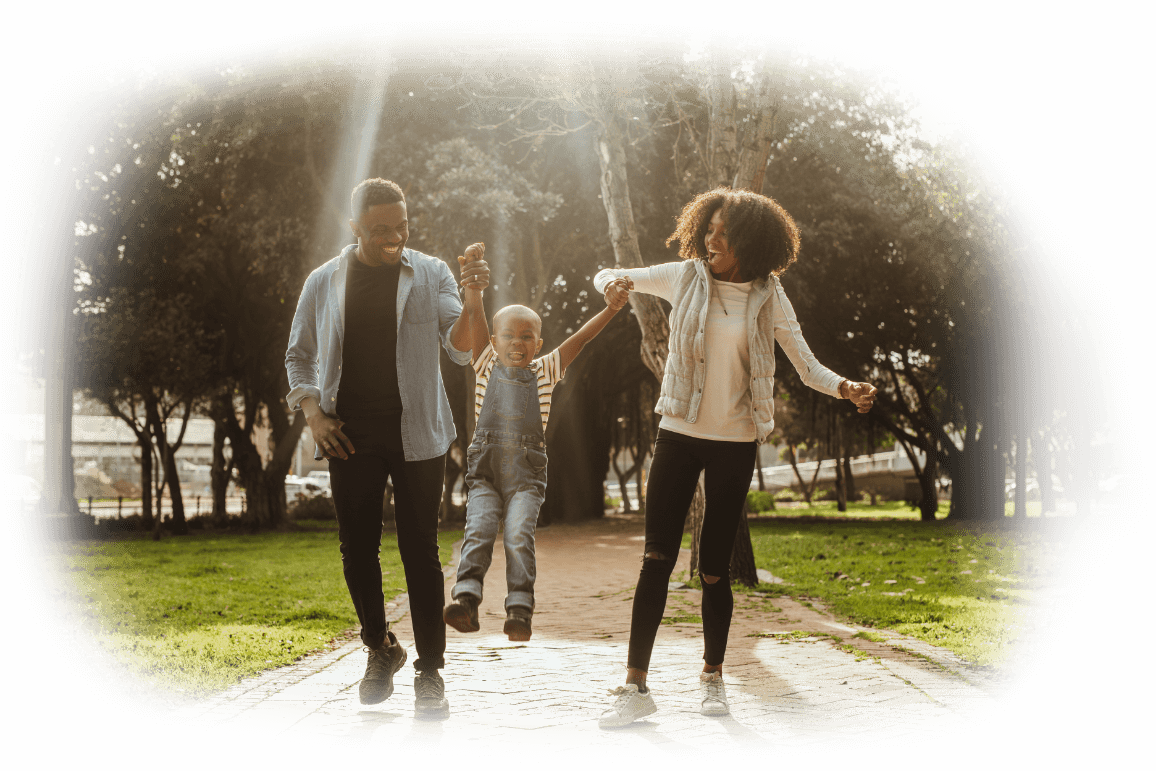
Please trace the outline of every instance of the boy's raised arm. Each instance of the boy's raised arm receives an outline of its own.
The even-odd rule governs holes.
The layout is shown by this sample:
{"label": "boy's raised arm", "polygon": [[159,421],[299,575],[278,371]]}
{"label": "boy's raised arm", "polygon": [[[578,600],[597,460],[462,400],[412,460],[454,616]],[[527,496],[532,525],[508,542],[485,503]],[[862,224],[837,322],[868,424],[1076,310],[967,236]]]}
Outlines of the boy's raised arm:
{"label": "boy's raised arm", "polygon": [[[476,362],[478,358],[489,343],[490,336],[483,301],[483,289],[470,283],[465,283],[463,290],[463,310],[469,317],[469,336],[472,361]],[[481,260],[484,255],[484,245],[479,243],[470,246],[467,250],[464,257],[459,257],[459,262],[464,269],[470,262]]]}
{"label": "boy's raised arm", "polygon": [[603,310],[588,321],[576,332],[563,342],[559,349],[559,353],[561,370],[564,372],[587,343],[596,337],[620,309],[625,306],[628,297],[629,279],[621,278],[613,282],[621,291],[617,293],[613,304],[609,304]]}

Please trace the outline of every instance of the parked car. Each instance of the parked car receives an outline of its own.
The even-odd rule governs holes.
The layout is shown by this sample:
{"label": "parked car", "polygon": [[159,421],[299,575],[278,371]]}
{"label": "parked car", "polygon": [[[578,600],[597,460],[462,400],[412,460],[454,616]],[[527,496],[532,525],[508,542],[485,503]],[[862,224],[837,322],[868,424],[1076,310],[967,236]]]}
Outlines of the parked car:
{"label": "parked car", "polygon": [[331,491],[328,485],[322,485],[319,480],[290,475],[285,478],[286,503],[292,503],[299,497],[314,497],[320,495],[326,497],[332,497]]}

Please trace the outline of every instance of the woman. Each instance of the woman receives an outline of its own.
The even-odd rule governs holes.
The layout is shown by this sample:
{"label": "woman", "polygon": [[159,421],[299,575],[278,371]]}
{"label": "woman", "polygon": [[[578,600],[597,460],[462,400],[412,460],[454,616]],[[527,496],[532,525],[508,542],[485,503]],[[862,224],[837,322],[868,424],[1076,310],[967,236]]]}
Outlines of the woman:
{"label": "woman", "polygon": [[807,385],[830,396],[851,399],[864,414],[872,407],[876,390],[871,384],[847,381],[818,363],[808,347],[778,277],[797,258],[799,230],[787,212],[774,200],[751,192],[720,188],[698,195],[685,206],[667,243],[678,240],[683,261],[635,269],[606,269],[595,275],[594,284],[611,304],[628,288],[662,297],[671,303],[669,350],[656,411],[662,415],[647,486],[645,551],[633,605],[626,685],[615,690],[616,701],[600,718],[601,727],[623,726],[658,710],[645,681],[653,646],[666,603],[668,582],[677,558],[688,509],[701,471],[705,471],[706,505],[699,543],[705,663],[700,679],[703,715],[723,715],[729,712],[721,673],[733,607],[729,575],[730,556],[756,459],[756,447],[773,432],[774,345],[777,340]]}

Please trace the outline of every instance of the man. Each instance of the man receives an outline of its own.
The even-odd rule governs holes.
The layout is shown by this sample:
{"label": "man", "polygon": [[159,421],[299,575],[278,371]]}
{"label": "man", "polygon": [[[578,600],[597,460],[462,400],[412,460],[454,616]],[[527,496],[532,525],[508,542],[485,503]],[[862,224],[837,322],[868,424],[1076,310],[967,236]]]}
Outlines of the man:
{"label": "man", "polygon": [[[444,586],[436,539],[446,453],[456,433],[439,371],[439,341],[457,365],[470,363],[470,325],[449,267],[439,259],[405,248],[409,226],[403,192],[394,182],[369,178],[352,191],[350,225],[357,241],[307,277],[296,311],[285,361],[290,387],[288,406],[304,411],[320,456],[329,460],[344,574],[368,653],[367,669],[359,688],[361,704],[378,704],[393,693],[393,675],[405,662],[407,653],[387,626],[379,554],[386,478],[393,477],[398,547],[405,571],[416,652],[415,711],[421,717],[445,717],[449,710],[439,669],[443,667],[446,638],[443,620]],[[479,258],[462,269],[462,283],[481,289],[488,285],[489,266]],[[469,249],[481,255],[481,244]]]}

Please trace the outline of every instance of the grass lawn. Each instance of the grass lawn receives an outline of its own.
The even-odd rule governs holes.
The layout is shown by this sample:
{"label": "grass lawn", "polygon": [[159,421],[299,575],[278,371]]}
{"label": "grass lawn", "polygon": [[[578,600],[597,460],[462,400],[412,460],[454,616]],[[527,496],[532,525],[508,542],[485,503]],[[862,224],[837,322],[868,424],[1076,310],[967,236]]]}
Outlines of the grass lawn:
{"label": "grass lawn", "polygon": [[[1032,528],[1021,530],[999,525],[963,524],[949,521],[923,522],[901,503],[876,506],[853,504],[849,515],[839,515],[833,503],[806,509],[781,509],[750,522],[756,564],[784,580],[785,584],[761,584],[753,591],[820,600],[830,611],[858,625],[891,629],[948,649],[972,663],[999,666],[1018,634],[1018,606],[1031,600],[1031,567],[1057,542]],[[939,516],[947,512],[943,503]]]}
{"label": "grass lawn", "polygon": [[[792,506],[785,506],[780,502],[775,510],[758,512],[759,517],[814,517],[848,519],[866,519],[881,518],[910,521],[919,521],[921,515],[919,509],[913,509],[902,501],[882,501],[873,506],[868,503],[849,503],[847,512],[838,512],[836,501],[822,501],[808,505],[803,503]],[[947,518],[949,503],[944,501],[939,504],[937,512],[937,519]]]}
{"label": "grass lawn", "polygon": [[[758,512],[759,516],[785,516],[792,517],[801,516],[834,517],[843,519],[874,518],[882,518],[920,521],[920,511],[913,509],[902,501],[881,501],[874,506],[867,503],[849,503],[847,512],[839,512],[835,501],[823,501],[808,505],[786,506],[780,501],[776,510]],[[1026,501],[1026,516],[1030,518],[1040,517],[1042,513],[1042,505],[1040,501]],[[950,504],[946,501],[941,501],[937,511],[937,519],[946,519]],[[1014,513],[1014,503],[1008,500],[1005,504],[1005,516],[1012,517]]]}
{"label": "grass lawn", "polygon": [[[301,523],[303,531],[256,534],[197,534],[154,541],[146,535],[128,540],[70,545],[62,553],[63,569],[71,573],[78,601],[103,647],[154,686],[197,696],[224,688],[259,671],[288,664],[302,655],[324,647],[334,637],[358,624],[343,578],[335,523]],[[395,534],[385,533],[382,540],[383,585],[387,600],[406,590]],[[442,563],[448,561],[452,544],[461,537],[460,530],[438,534]]]}

